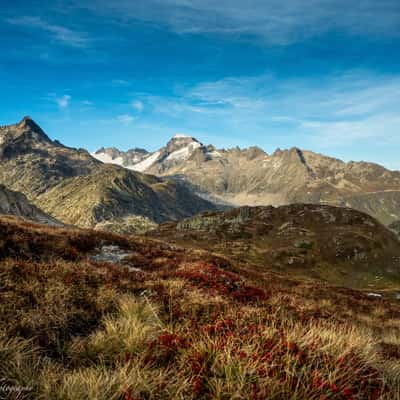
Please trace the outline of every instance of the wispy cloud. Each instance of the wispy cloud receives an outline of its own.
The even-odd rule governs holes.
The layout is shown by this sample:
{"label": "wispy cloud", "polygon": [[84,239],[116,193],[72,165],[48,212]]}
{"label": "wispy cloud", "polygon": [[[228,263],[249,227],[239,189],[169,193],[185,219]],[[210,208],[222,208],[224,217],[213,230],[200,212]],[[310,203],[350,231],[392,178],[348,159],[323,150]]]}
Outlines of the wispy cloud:
{"label": "wispy cloud", "polygon": [[162,24],[179,33],[207,33],[245,35],[258,35],[271,44],[284,45],[300,41],[319,34],[333,30],[342,30],[350,33],[368,35],[399,35],[400,9],[398,0],[359,0],[349,5],[348,0],[250,0],[245,2],[241,0],[221,0],[217,2],[210,0],[149,0],[145,2],[133,2],[129,0],[121,0],[111,3],[106,0],[98,0],[94,1],[80,0],[79,5],[83,4],[97,13],[117,15],[122,22],[131,19],[138,19]]}
{"label": "wispy cloud", "polygon": [[312,79],[294,79],[281,81],[270,75],[251,77],[234,77],[212,82],[205,82],[179,93],[174,97],[165,97],[149,96],[146,100],[151,106],[155,114],[187,124],[190,120],[190,128],[196,130],[203,129],[214,135],[219,132],[228,132],[239,137],[247,132],[263,137],[268,137],[270,142],[276,142],[282,136],[293,144],[324,148],[342,147],[362,140],[371,142],[378,139],[382,142],[400,144],[398,133],[400,118],[398,111],[400,100],[400,77],[392,76],[381,76],[361,71],[351,71],[340,75],[327,77],[316,82]]}
{"label": "wispy cloud", "polygon": [[41,18],[32,16],[21,16],[23,17],[11,18],[6,21],[10,24],[18,26],[25,28],[34,29],[40,30],[46,32],[54,40],[65,45],[76,47],[86,47],[89,43],[89,39],[87,33],[75,31],[63,26],[49,23]]}
{"label": "wispy cloud", "polygon": [[117,121],[125,125],[129,125],[131,123],[135,120],[135,117],[132,116],[127,114],[122,114],[124,115],[120,115],[117,117]]}
{"label": "wispy cloud", "polygon": [[68,107],[70,103],[71,97],[70,95],[64,95],[61,97],[55,98],[56,103],[57,103],[60,108],[66,108]]}
{"label": "wispy cloud", "polygon": [[144,108],[144,106],[143,102],[139,100],[136,100],[131,103],[131,104],[134,109],[138,112],[142,112]]}

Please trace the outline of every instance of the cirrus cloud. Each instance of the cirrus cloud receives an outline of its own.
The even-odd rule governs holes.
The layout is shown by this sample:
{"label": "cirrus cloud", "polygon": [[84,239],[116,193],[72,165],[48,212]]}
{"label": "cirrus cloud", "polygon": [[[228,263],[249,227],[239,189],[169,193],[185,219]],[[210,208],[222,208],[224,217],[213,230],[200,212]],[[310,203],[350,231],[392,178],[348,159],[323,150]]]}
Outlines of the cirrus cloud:
{"label": "cirrus cloud", "polygon": [[117,121],[125,125],[129,125],[131,123],[135,120],[135,117],[132,116],[127,114],[125,114],[117,116]]}
{"label": "cirrus cloud", "polygon": [[145,2],[133,2],[129,0],[121,0],[111,3],[106,0],[98,0],[94,1],[82,0],[74,5],[81,8],[83,4],[94,13],[105,15],[111,15],[123,23],[131,19],[146,21],[163,25],[180,34],[208,34],[239,35],[254,35],[262,37],[264,41],[274,45],[285,45],[298,42],[308,38],[334,30],[342,31],[353,34],[375,36],[379,35],[392,36],[399,36],[400,10],[400,3],[396,0],[360,0],[350,3],[346,0],[251,0],[244,2],[240,0],[221,0],[217,2],[210,0],[149,0]]}
{"label": "cirrus cloud", "polygon": [[76,47],[85,47],[88,45],[89,41],[88,35],[86,33],[75,31],[64,26],[57,24],[51,24],[44,20],[40,17],[32,16],[23,16],[21,17],[17,17],[6,20],[9,24],[25,28],[36,30],[40,30],[45,32],[54,40],[65,45]]}

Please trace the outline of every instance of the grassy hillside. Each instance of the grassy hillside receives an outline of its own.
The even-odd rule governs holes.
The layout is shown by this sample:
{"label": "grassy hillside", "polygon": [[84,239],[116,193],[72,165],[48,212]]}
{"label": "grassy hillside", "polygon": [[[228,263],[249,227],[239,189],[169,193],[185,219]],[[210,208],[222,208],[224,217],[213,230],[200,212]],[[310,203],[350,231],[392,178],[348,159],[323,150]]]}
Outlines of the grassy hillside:
{"label": "grassy hillside", "polygon": [[[355,399],[400,399],[400,302],[369,297],[358,291],[330,286],[320,281],[290,278],[286,275],[259,270],[201,250],[187,249],[143,237],[126,237],[94,231],[51,228],[2,217],[0,223],[0,355],[1,397],[27,399],[129,399]],[[11,392],[12,388],[20,388],[19,392]]]}
{"label": "grassy hillside", "polygon": [[203,211],[215,208],[212,204],[196,196],[175,182],[164,180],[148,175],[133,172],[111,165],[100,165],[97,170],[88,175],[66,179],[56,186],[39,196],[36,201],[39,206],[50,214],[67,223],[83,227],[92,227],[104,221],[112,221],[131,216],[142,216],[156,222],[186,217]]}
{"label": "grassy hillside", "polygon": [[307,204],[299,204],[279,207],[244,207],[221,213],[211,212],[176,222],[167,222],[149,235],[167,240],[180,245],[208,249],[230,257],[245,265],[250,264],[261,272],[266,270],[289,273],[298,276],[319,278],[335,284],[370,290],[389,289],[400,291],[400,243],[396,235],[369,215],[347,208]]}

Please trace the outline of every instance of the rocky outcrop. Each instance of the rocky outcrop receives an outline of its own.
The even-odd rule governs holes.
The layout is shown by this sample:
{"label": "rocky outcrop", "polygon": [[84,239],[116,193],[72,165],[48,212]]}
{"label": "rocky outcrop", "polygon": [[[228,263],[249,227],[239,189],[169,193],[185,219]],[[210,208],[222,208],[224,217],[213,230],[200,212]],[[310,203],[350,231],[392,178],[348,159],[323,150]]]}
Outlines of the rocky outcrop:
{"label": "rocky outcrop", "polygon": [[272,269],[278,272],[286,271],[304,276],[320,278],[333,283],[356,287],[387,287],[398,284],[400,277],[400,243],[395,234],[369,215],[352,209],[323,205],[297,204],[278,207],[241,207],[225,212],[211,212],[179,221],[162,224],[155,230],[149,233],[153,237],[209,250],[231,257],[245,264],[252,264],[258,267],[260,271],[264,269]]}
{"label": "rocky outcrop", "polygon": [[148,218],[134,215],[122,218],[116,218],[109,220],[97,223],[93,229],[106,231],[119,234],[133,234],[137,235],[142,234],[157,228],[155,227],[159,226]]}

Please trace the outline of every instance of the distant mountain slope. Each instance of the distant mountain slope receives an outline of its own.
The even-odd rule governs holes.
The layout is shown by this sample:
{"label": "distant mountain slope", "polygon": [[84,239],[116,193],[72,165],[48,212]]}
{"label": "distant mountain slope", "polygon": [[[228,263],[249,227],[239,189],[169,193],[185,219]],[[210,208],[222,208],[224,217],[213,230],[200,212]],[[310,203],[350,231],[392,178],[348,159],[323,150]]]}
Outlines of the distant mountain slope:
{"label": "distant mountain slope", "polygon": [[108,148],[102,148],[91,154],[97,159],[105,163],[116,164],[132,170],[143,172],[151,171],[159,173],[185,161],[188,160],[196,149],[201,148],[203,145],[196,139],[189,136],[177,134],[169,141],[165,147],[153,153],[147,152],[146,150],[135,148],[124,152],[119,150],[114,147]]}
{"label": "distant mountain slope", "polygon": [[113,165],[105,165],[94,158],[85,150],[66,147],[57,141],[52,141],[32,119],[25,117],[19,124],[0,127],[0,182],[12,189],[22,192],[34,203],[63,222],[88,227],[92,227],[104,222],[113,222],[115,218],[134,221],[125,217],[139,216],[157,222],[193,215],[201,211],[216,209],[215,205],[195,195],[181,184],[167,179],[151,177]]}
{"label": "distant mountain slope", "polygon": [[53,225],[62,225],[61,223],[32,204],[27,200],[26,196],[20,193],[7,189],[4,185],[0,185],[0,214],[17,216],[22,218],[41,223]]}
{"label": "distant mountain slope", "polygon": [[150,220],[158,223],[168,220],[174,220],[193,215],[214,208],[212,204],[194,195],[183,186],[176,182],[134,172],[111,166],[99,166],[98,170],[88,175],[66,179],[37,198],[37,203],[57,218],[75,225],[86,227],[92,227],[103,221],[112,221],[133,215],[146,217]]}
{"label": "distant mountain slope", "polygon": [[93,156],[99,160],[105,163],[109,163],[126,167],[130,170],[130,166],[135,165],[139,163],[151,154],[145,150],[137,148],[128,150],[127,152],[123,152],[115,148],[107,148],[107,149],[103,147],[94,153]]}
{"label": "distant mountain slope", "polygon": [[[400,171],[390,171],[377,164],[362,162],[352,162],[346,163],[340,160],[300,149],[278,150],[271,155],[256,147],[242,150],[238,148],[226,150],[203,145],[195,139],[187,136],[177,135],[166,146],[154,153],[149,153],[137,163],[133,160],[124,164],[125,168],[136,169],[159,176],[171,176],[178,180],[188,181],[195,190],[215,200],[236,205],[281,205],[302,202],[348,206],[368,213],[378,219],[384,224],[388,224],[400,218]],[[93,154],[100,159],[106,150]]]}
{"label": "distant mountain slope", "polygon": [[277,207],[243,207],[220,213],[212,212],[175,222],[169,222],[161,225],[149,235],[167,240],[180,245],[189,245],[221,253],[241,262],[257,265],[261,270],[271,268],[276,271],[286,271],[304,276],[321,278],[330,282],[352,287],[375,288],[392,286],[400,289],[400,242],[394,234],[370,216],[352,209],[322,205],[299,204]]}

